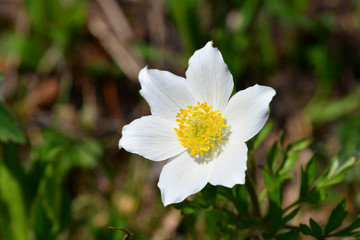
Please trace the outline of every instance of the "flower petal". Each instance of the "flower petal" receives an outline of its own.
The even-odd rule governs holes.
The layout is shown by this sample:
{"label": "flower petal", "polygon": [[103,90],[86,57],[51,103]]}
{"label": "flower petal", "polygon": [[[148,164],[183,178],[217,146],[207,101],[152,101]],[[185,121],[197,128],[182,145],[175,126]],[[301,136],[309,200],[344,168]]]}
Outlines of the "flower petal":
{"label": "flower petal", "polygon": [[180,153],[185,150],[179,141],[174,129],[174,125],[169,121],[157,116],[145,116],[132,122],[128,125],[124,126],[122,132],[122,136],[119,142],[119,146],[130,152],[135,153],[154,161],[159,161],[168,159]]}
{"label": "flower petal", "polygon": [[160,188],[162,197],[163,204],[166,206],[173,203],[177,203],[183,201],[187,197],[193,194],[199,192],[203,188],[204,188],[208,181],[209,165],[208,163],[200,163],[195,161],[193,157],[186,151],[181,154],[169,160],[163,168],[159,178],[158,187]]}
{"label": "flower petal", "polygon": [[209,178],[209,182],[213,185],[220,185],[231,188],[236,184],[245,184],[245,172],[247,168],[247,147],[245,143],[241,141],[235,139],[231,135],[226,145],[223,146],[223,151],[218,158],[214,159],[212,163]]}
{"label": "flower petal", "polygon": [[232,134],[239,136],[244,142],[248,140],[258,133],[265,123],[268,117],[269,113],[269,104],[273,97],[276,93],[275,90],[270,87],[255,85],[244,90],[237,92],[230,100],[225,110],[223,116],[227,119],[226,123],[231,129]]}
{"label": "flower petal", "polygon": [[186,79],[183,78],[166,71],[162,71],[154,69],[150,69],[150,70],[145,67],[140,71],[139,76],[139,80],[142,88],[140,91],[140,93],[145,99],[148,103],[150,107],[152,115],[160,116],[166,119],[175,120],[176,113],[182,108],[185,108],[189,105],[193,105],[196,103],[189,89]]}
{"label": "flower petal", "polygon": [[222,112],[226,105],[232,92],[234,84],[232,76],[228,69],[228,68],[223,59],[221,54],[218,49],[212,47],[212,42],[208,42],[202,49],[197,50],[189,60],[189,66],[186,72],[186,77],[188,81],[191,91],[196,99],[196,101],[205,102],[205,101],[216,110],[218,109]]}

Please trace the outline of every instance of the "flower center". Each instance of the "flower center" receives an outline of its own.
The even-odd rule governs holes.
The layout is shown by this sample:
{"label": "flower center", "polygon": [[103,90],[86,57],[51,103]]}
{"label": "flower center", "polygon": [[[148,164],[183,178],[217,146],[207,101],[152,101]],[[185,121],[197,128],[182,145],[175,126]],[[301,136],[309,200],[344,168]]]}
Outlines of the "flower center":
{"label": "flower center", "polygon": [[225,118],[223,118],[218,110],[212,111],[212,106],[208,106],[206,101],[203,103],[197,102],[197,106],[188,106],[188,109],[180,109],[176,116],[176,121],[179,123],[178,128],[175,128],[175,132],[179,138],[179,140],[184,147],[191,150],[190,154],[194,157],[197,153],[201,156],[206,152],[207,152],[214,147],[216,141],[222,139],[222,135],[221,135],[223,128],[228,128],[228,126],[224,124]]}

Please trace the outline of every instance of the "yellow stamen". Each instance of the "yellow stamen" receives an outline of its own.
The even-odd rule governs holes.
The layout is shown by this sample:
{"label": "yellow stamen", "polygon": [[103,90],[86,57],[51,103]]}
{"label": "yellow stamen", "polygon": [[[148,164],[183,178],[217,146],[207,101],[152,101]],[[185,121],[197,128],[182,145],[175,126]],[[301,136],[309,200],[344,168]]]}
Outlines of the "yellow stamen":
{"label": "yellow stamen", "polygon": [[176,120],[179,124],[178,123],[178,128],[175,128],[175,132],[179,138],[178,140],[181,142],[182,146],[191,150],[190,153],[194,157],[197,153],[201,156],[215,146],[215,141],[222,139],[222,135],[221,135],[223,128],[228,128],[228,126],[224,124],[225,118],[223,118],[218,110],[212,112],[212,106],[208,106],[206,101],[203,103],[197,102],[197,106],[188,106],[188,109],[180,109],[176,116]]}

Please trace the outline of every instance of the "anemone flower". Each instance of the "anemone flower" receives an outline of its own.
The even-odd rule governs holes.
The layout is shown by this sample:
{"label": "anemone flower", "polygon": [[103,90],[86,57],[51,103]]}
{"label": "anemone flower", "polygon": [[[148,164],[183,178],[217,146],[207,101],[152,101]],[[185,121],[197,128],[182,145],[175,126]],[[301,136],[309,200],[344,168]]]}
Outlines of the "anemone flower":
{"label": "anemone flower", "polygon": [[269,115],[269,104],[275,94],[274,89],[266,86],[255,85],[244,90],[238,92],[230,98],[234,86],[233,79],[218,49],[212,46],[212,42],[208,42],[202,49],[197,50],[189,60],[189,66],[186,72],[186,79],[166,71],[144,68],[139,72],[139,79],[141,86],[140,93],[148,103],[151,111],[151,115],[142,117],[123,127],[122,136],[119,142],[119,147],[154,161],[160,161],[167,160],[161,172],[158,184],[164,205],[181,202],[187,197],[202,190],[208,182],[213,185],[220,185],[231,188],[236,184],[244,184],[247,165],[247,147],[245,142],[257,134],[264,125]]}

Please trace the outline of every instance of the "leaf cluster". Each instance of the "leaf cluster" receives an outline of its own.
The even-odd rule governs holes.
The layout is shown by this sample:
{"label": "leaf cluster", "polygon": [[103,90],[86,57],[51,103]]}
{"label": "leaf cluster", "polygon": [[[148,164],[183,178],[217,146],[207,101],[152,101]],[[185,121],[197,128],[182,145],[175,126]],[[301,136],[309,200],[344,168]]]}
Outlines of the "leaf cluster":
{"label": "leaf cluster", "polygon": [[[209,228],[210,235],[232,239],[299,239],[306,234],[318,239],[323,239],[334,237],[358,236],[359,232],[355,230],[360,226],[360,216],[348,225],[340,229],[348,213],[345,207],[345,200],[341,201],[331,213],[324,228],[311,217],[308,225],[296,221],[303,210],[310,211],[311,206],[318,207],[326,204],[327,190],[332,186],[344,180],[347,171],[359,164],[353,157],[343,163],[335,156],[329,166],[320,173],[317,168],[317,159],[314,155],[301,170],[301,176],[297,199],[288,206],[283,207],[283,188],[295,178],[293,170],[301,151],[309,147],[311,141],[307,139],[300,139],[285,146],[283,133],[278,140],[273,143],[269,150],[265,160],[265,165],[260,166],[264,185],[260,192],[250,171],[255,169],[248,169],[245,185],[236,185],[233,189],[217,186],[208,185],[203,191],[192,199],[175,205],[188,220],[190,215],[194,219],[204,216],[217,228]],[[256,137],[248,143],[250,149],[249,161],[253,160],[253,152],[262,142],[270,131],[272,124],[268,124]]]}
{"label": "leaf cluster", "polygon": [[32,147],[29,156],[25,159],[26,163],[25,165],[19,154],[19,144],[25,143],[25,137],[18,125],[15,119],[9,112],[1,102],[0,105],[0,217],[0,238],[10,240],[28,240],[32,235],[34,239],[56,239],[61,232],[69,225],[71,210],[70,206],[71,200],[69,191],[64,186],[65,179],[74,168],[93,168],[102,152],[102,148],[96,140],[90,139],[80,139],[66,135],[54,130],[41,131],[39,138],[43,138],[40,143]]}

